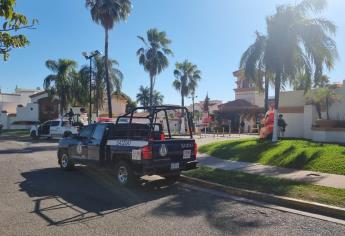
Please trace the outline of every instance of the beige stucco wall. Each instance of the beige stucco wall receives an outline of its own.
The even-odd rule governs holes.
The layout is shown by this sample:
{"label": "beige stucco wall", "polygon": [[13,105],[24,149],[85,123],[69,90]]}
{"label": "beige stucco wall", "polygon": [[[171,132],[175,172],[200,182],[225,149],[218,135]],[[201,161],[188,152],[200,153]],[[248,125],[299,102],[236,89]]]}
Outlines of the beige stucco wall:
{"label": "beige stucco wall", "polygon": [[289,91],[281,92],[280,95],[280,99],[279,106],[282,107],[303,107],[305,104],[304,91],[302,90],[298,90],[300,91]]}

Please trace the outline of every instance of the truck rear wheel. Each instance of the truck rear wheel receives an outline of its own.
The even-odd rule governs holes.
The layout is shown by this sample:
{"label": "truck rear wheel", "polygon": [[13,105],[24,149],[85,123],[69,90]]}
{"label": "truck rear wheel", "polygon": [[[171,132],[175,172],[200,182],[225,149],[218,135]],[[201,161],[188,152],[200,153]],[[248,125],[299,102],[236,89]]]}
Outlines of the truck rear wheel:
{"label": "truck rear wheel", "polygon": [[134,184],[135,182],[135,177],[132,169],[128,163],[124,161],[120,161],[116,164],[115,169],[116,179],[118,183],[122,186],[129,186]]}

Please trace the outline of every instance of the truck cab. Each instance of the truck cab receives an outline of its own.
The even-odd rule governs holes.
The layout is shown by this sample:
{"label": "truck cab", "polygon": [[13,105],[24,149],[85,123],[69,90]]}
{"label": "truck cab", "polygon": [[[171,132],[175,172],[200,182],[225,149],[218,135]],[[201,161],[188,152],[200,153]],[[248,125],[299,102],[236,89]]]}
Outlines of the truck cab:
{"label": "truck cab", "polygon": [[[151,108],[138,108],[127,114],[118,118],[116,123],[100,123],[89,125],[81,129],[79,135],[62,139],[59,144],[58,155],[58,161],[62,169],[70,169],[77,163],[100,166],[114,169],[118,183],[122,185],[127,185],[133,183],[137,179],[145,175],[161,175],[171,182],[175,182],[180,175],[181,171],[193,169],[197,167],[197,146],[193,138],[191,117],[187,109],[182,107],[168,106],[158,106]],[[184,128],[180,134],[173,134],[170,129],[170,125],[168,111],[176,112],[182,110],[184,117],[182,123],[186,122],[188,125],[187,129]],[[143,109],[145,113],[140,113],[138,109]],[[126,118],[128,122],[122,122]]]}

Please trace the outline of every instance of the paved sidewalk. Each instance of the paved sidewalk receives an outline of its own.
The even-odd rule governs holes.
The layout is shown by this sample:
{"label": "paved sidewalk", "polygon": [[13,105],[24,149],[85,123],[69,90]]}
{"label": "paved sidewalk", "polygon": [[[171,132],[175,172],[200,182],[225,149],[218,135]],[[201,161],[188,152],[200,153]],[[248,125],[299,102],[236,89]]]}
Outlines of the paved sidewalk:
{"label": "paved sidewalk", "polygon": [[345,175],[339,175],[323,173],[311,171],[298,170],[279,167],[269,166],[262,165],[262,164],[233,161],[224,160],[222,159],[213,157],[206,154],[199,154],[198,158],[200,165],[209,167],[227,170],[235,170],[240,171],[251,174],[259,174],[274,177],[292,180],[303,182],[311,183],[317,185],[331,187],[336,188],[345,189]]}

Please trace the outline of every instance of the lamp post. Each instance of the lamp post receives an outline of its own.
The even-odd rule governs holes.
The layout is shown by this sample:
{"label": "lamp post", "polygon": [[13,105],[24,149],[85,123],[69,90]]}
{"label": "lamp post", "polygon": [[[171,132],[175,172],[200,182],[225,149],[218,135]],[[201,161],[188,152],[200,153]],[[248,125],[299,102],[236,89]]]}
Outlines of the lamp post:
{"label": "lamp post", "polygon": [[195,96],[194,92],[191,97],[188,97],[192,99],[192,117],[194,121],[195,107],[195,98],[198,98],[198,96]]}
{"label": "lamp post", "polygon": [[90,75],[89,82],[89,90],[90,88],[89,95],[89,124],[91,124],[92,118],[92,59],[96,56],[100,55],[100,53],[97,49],[96,51],[94,51],[89,54],[87,52],[83,52],[82,55],[86,58],[84,59],[89,60],[90,63],[89,68],[89,77]]}

